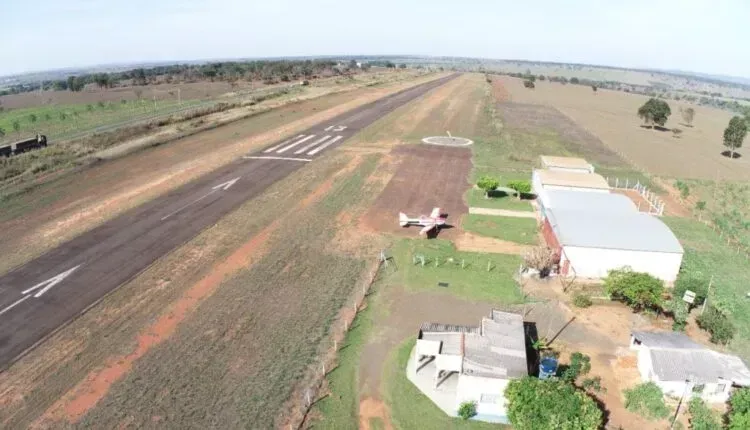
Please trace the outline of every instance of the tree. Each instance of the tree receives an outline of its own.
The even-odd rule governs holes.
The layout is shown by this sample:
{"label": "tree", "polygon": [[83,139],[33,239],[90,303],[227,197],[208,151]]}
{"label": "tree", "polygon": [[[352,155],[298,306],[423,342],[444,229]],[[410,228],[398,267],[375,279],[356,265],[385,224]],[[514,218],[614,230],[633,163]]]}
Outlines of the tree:
{"label": "tree", "polygon": [[45,113],[44,115],[44,119],[47,121],[50,121],[52,118],[50,113]]}
{"label": "tree", "polygon": [[688,405],[688,410],[690,414],[690,428],[693,430],[722,430],[722,428],[720,417],[709,408],[706,405],[702,399],[696,397],[691,399]]}
{"label": "tree", "polygon": [[388,68],[395,68],[396,66],[395,64],[390,61],[388,61],[385,63],[385,67]]}
{"label": "tree", "polygon": [[485,198],[489,198],[490,192],[496,190],[500,183],[498,179],[490,176],[483,176],[477,181],[477,186],[485,192]]}
{"label": "tree", "polygon": [[730,409],[728,414],[730,430],[742,430],[750,428],[750,388],[745,387],[735,391],[730,398],[729,403]]}
{"label": "tree", "polygon": [[95,75],[94,80],[97,85],[101,88],[108,88],[110,85],[110,78],[109,74],[105,73],[102,73]]}
{"label": "tree", "polygon": [[580,80],[576,77],[572,77],[571,79],[570,77],[570,83],[573,84],[580,84]]}
{"label": "tree", "polygon": [[21,124],[20,126],[20,121],[16,119],[12,121],[12,126],[15,132],[19,134],[20,136]]}
{"label": "tree", "polygon": [[596,85],[592,85],[591,87],[593,92],[597,92],[598,88]]}
{"label": "tree", "polygon": [[699,327],[709,332],[711,336],[709,341],[719,344],[726,344],[731,341],[735,333],[735,328],[732,323],[722,311],[711,305],[708,305],[706,311],[697,317],[696,321]]}
{"label": "tree", "polygon": [[29,121],[33,124],[35,124],[36,123],[38,119],[37,115],[32,113],[32,114],[29,115]]}
{"label": "tree", "polygon": [[407,67],[408,66],[404,63],[400,63],[398,67],[401,69],[406,69]]}
{"label": "tree", "polygon": [[602,425],[604,415],[594,400],[585,393],[577,389],[572,385],[558,379],[539,380],[533,377],[526,377],[521,379],[512,380],[508,385],[505,392],[505,396],[508,401],[508,418],[515,429],[520,430],[552,429],[583,430],[599,429]]}
{"label": "tree", "polygon": [[574,383],[578,377],[588,374],[591,368],[590,357],[579,352],[575,352],[571,354],[570,363],[562,372],[560,376],[562,380],[570,383]]}
{"label": "tree", "polygon": [[623,301],[636,311],[642,310],[648,308],[658,308],[662,306],[662,296],[664,292],[664,286],[662,281],[647,273],[635,272],[627,268],[620,270],[611,270],[604,282],[605,289],[612,299]]}
{"label": "tree", "polygon": [[728,126],[724,132],[724,146],[730,149],[731,154],[730,158],[734,158],[736,149],[742,147],[743,142],[748,132],[748,128],[747,121],[743,118],[739,116],[734,116],[730,121]]}
{"label": "tree", "polygon": [[681,114],[684,121],[687,126],[692,127],[692,122],[694,118],[695,112],[695,110],[691,107],[689,107],[685,109],[681,109]]}
{"label": "tree", "polygon": [[514,180],[508,182],[507,185],[510,188],[516,191],[519,200],[523,194],[529,194],[531,191],[531,182],[524,180]]}
{"label": "tree", "polygon": [[476,402],[471,401],[467,401],[460,404],[458,411],[458,416],[465,420],[467,420],[477,415],[477,406]]}
{"label": "tree", "polygon": [[523,82],[525,88],[534,89],[535,87],[535,83],[530,80],[525,80],[524,83]]}
{"label": "tree", "polygon": [[671,114],[671,110],[669,106],[665,101],[654,98],[651,98],[642,106],[638,110],[638,116],[648,125],[652,126],[656,124],[663,127]]}
{"label": "tree", "polygon": [[630,411],[638,414],[652,420],[661,419],[666,418],[669,414],[669,410],[664,402],[663,393],[659,387],[653,382],[646,382],[624,391],[625,399],[625,407]]}
{"label": "tree", "polygon": [[539,81],[545,81],[546,79],[545,75],[539,75],[538,78]]}

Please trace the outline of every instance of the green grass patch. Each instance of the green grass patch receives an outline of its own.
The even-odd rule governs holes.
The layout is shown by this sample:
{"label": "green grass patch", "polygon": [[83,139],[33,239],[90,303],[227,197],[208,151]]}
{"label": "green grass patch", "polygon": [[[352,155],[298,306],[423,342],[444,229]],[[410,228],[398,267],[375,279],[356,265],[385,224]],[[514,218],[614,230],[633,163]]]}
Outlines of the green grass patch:
{"label": "green grass patch", "polygon": [[392,422],[395,428],[402,429],[469,429],[476,430],[509,428],[503,425],[470,420],[466,421],[459,418],[450,417],[441,410],[412,383],[406,377],[405,370],[411,352],[415,344],[415,340],[411,339],[404,343],[391,353],[387,361],[383,379],[385,400],[390,410]]}
{"label": "green grass patch", "polygon": [[535,219],[484,215],[468,214],[463,221],[462,226],[466,231],[515,243],[533,245],[538,243],[537,232],[537,223]]}
{"label": "green grass patch", "polygon": [[483,190],[477,189],[472,187],[467,191],[466,198],[469,207],[475,207],[512,210],[521,211],[533,211],[530,201],[525,199],[519,200],[516,196],[506,194],[502,191],[496,191],[490,194],[493,196],[489,198],[485,198]]}
{"label": "green grass patch", "polygon": [[[430,240],[402,239],[392,249],[393,256],[398,265],[398,271],[389,279],[390,283],[401,285],[408,290],[417,291],[424,290],[446,294],[454,294],[464,299],[482,301],[509,303],[519,303],[523,300],[516,282],[513,278],[521,262],[520,256],[497,254],[485,254],[457,251],[451,242],[443,240]],[[450,284],[447,288],[437,286],[440,281]],[[425,261],[424,267],[419,256],[423,256]]]}
{"label": "green grass patch", "polygon": [[697,221],[685,218],[665,217],[663,219],[680,240],[685,250],[682,271],[688,273],[699,272],[707,278],[713,276],[713,284],[709,303],[713,302],[727,312],[729,317],[738,329],[738,333],[730,344],[730,349],[750,360],[750,300],[745,296],[750,289],[750,273],[747,269],[748,261],[744,255],[736,252],[736,247],[728,246],[722,238],[710,228]]}

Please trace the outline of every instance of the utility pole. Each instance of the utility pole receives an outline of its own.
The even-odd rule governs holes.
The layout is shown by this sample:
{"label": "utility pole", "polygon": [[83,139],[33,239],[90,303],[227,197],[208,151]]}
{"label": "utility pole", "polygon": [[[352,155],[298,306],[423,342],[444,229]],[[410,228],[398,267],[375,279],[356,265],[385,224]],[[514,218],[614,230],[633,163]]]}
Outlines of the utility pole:
{"label": "utility pole", "polygon": [[688,391],[692,389],[691,384],[691,376],[688,376],[688,379],[686,379],[686,385],[677,407],[675,414],[673,418],[670,426],[670,430],[674,429],[675,422],[676,422],[680,412],[684,399],[688,392]]}
{"label": "utility pole", "polygon": [[701,313],[702,314],[704,313],[709,296],[713,281],[713,275],[712,275],[707,289],[706,296],[704,299],[704,302],[702,306]]}

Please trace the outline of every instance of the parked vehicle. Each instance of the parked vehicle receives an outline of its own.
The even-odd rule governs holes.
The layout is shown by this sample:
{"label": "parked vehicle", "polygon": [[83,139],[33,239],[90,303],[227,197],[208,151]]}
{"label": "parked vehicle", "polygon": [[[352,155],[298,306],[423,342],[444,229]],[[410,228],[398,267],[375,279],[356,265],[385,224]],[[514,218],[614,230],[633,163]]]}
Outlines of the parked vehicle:
{"label": "parked vehicle", "polygon": [[25,139],[1,146],[0,147],[0,156],[8,157],[12,155],[16,155],[35,149],[43,148],[47,146],[47,137],[44,135],[38,134],[34,137]]}

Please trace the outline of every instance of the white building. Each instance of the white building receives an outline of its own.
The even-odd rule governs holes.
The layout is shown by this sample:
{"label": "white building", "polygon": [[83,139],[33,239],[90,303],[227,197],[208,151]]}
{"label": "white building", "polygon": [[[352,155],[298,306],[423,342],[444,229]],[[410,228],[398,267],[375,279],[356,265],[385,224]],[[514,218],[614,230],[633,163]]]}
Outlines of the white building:
{"label": "white building", "polygon": [[621,213],[603,214],[578,210],[548,209],[542,228],[542,233],[548,245],[557,252],[560,258],[560,273],[563,275],[594,279],[606,277],[609,271],[629,267],[634,271],[647,273],[669,283],[674,282],[680,269],[684,251],[679,241],[668,227],[656,217],[643,213]]}
{"label": "white building", "polygon": [[589,163],[585,160],[581,158],[550,156],[540,156],[540,162],[542,169],[553,171],[558,171],[574,173],[594,173],[594,166]]}
{"label": "white building", "polygon": [[569,211],[576,210],[604,215],[622,213],[637,213],[638,209],[631,199],[621,194],[611,193],[594,193],[552,189],[550,190],[544,190],[539,193],[536,200],[540,211],[541,218],[545,219],[547,210],[552,209]]}
{"label": "white building", "polygon": [[605,178],[600,175],[592,173],[578,173],[562,171],[543,170],[535,169],[532,174],[532,189],[537,196],[544,190],[564,190],[589,192],[610,193],[610,188]]}
{"label": "white building", "polygon": [[427,323],[422,325],[413,354],[407,368],[407,376],[424,393],[449,415],[456,416],[459,406],[465,402],[476,402],[477,414],[474,419],[491,422],[508,423],[504,391],[509,381],[528,375],[523,319],[520,315],[492,310],[490,318],[483,318],[479,327]]}
{"label": "white building", "polygon": [[661,388],[665,395],[680,397],[684,395],[698,396],[708,403],[726,403],[734,387],[750,386],[750,371],[743,361],[738,357],[714,351],[694,342],[682,333],[672,332],[648,332],[636,331],[631,334],[631,349],[637,350],[638,368],[641,378],[645,382],[652,381]]}

